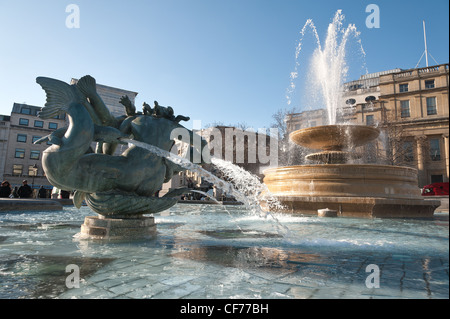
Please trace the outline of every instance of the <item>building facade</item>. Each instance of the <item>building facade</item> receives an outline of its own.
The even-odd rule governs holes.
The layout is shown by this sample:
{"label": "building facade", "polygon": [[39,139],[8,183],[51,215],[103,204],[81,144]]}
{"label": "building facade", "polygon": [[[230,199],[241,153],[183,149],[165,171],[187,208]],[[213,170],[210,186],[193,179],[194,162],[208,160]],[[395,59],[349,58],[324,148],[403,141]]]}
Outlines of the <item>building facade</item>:
{"label": "building facade", "polygon": [[[121,97],[125,95],[129,97],[130,101],[134,104],[135,103],[135,99],[138,94],[139,93],[127,90],[99,84],[97,82],[96,87],[97,92],[109,110],[111,114],[115,117],[119,117],[120,116],[125,115],[125,109],[123,105],[119,102]],[[78,79],[72,78],[70,84],[76,84],[78,81]]]}
{"label": "building facade", "polygon": [[[256,176],[261,180],[263,179],[263,170],[271,164],[277,165],[270,162],[271,155],[278,156],[272,152],[278,149],[276,144],[277,140],[272,138],[268,135],[250,130],[244,130],[229,126],[216,126],[193,132],[202,137],[207,143],[212,156],[228,161],[240,167]],[[210,188],[214,186],[208,181],[201,177],[197,172],[185,171],[173,176],[172,180],[164,184],[160,194],[163,195],[172,189],[183,187],[187,187],[206,192]],[[227,180],[226,176],[212,164],[205,164],[201,166],[218,177]],[[179,157],[184,156],[188,150],[188,144],[176,142]],[[214,195],[217,200],[226,200],[226,195],[219,188],[214,188]],[[266,154],[259,154],[264,151]],[[197,198],[202,196],[193,196]]]}
{"label": "building facade", "polygon": [[42,154],[45,149],[49,147],[46,143],[36,144],[32,144],[37,140],[66,125],[65,115],[60,116],[50,119],[42,119],[36,116],[41,109],[41,107],[24,104],[14,103],[10,117],[6,152],[3,165],[3,180],[8,180],[12,186],[21,186],[23,180],[27,180],[30,186],[38,187],[43,184],[46,188],[52,188],[45,176],[41,163]]}
{"label": "building facade", "polygon": [[325,109],[318,109],[314,110],[305,111],[300,113],[292,113],[287,115],[285,120],[287,127],[287,132],[291,133],[292,132],[297,130],[306,128],[310,127],[326,125],[328,120],[327,117],[327,113]]}
{"label": "building facade", "polygon": [[393,143],[392,153],[394,157],[400,156],[404,161],[409,162],[418,169],[420,187],[435,182],[449,182],[449,64],[443,64],[424,68],[406,70],[380,77],[380,107],[378,112],[372,116],[380,119],[381,127],[391,131],[393,125],[395,129],[392,138],[396,138],[400,143]]}
{"label": "building facade", "polygon": [[[374,145],[368,145],[365,153],[369,162],[379,162],[383,164],[397,165],[415,167],[418,171],[418,187],[437,182],[449,182],[449,64],[442,64],[423,68],[406,70],[396,69],[365,75],[358,80],[345,83],[341,106],[338,115],[338,123],[342,122],[378,126],[381,130],[380,137]],[[326,110],[322,109],[289,115],[286,119],[289,133],[297,129],[308,127],[312,124],[322,125],[326,124]]]}
{"label": "building facade", "polygon": [[0,178],[3,177],[5,168],[7,153],[8,144],[10,127],[10,116],[2,115],[0,115]]}

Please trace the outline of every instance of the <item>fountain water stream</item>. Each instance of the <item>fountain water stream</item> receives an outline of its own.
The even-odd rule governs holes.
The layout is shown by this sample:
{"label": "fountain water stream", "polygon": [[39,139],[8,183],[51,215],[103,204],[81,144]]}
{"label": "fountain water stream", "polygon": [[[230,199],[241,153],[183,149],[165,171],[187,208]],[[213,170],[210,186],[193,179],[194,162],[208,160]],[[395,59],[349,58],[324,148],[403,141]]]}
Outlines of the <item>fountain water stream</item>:
{"label": "fountain water stream", "polygon": [[298,76],[300,64],[299,59],[304,37],[308,28],[311,30],[316,41],[317,47],[313,54],[310,67],[311,78],[309,84],[320,92],[328,113],[328,125],[336,124],[338,116],[338,111],[341,103],[342,87],[349,69],[346,60],[348,40],[353,36],[359,45],[361,55],[365,58],[365,52],[359,37],[360,33],[354,24],[350,24],[344,28],[343,23],[345,17],[342,12],[342,10],[338,10],[328,27],[324,45],[322,46],[317,30],[312,19],[308,19],[300,32],[301,36],[296,49],[295,59],[296,59],[294,71],[290,74],[290,85],[287,91],[288,106],[291,102],[291,95],[295,89],[295,81]]}
{"label": "fountain water stream", "polygon": [[[253,214],[263,218],[270,218],[275,221],[277,228],[278,234],[285,236],[289,233],[289,229],[280,222],[270,211],[282,209],[282,204],[271,194],[266,185],[260,182],[257,177],[238,166],[224,160],[214,157],[211,158],[211,163],[215,165],[231,182],[224,181],[223,179],[219,178],[199,165],[193,163],[187,159],[161,149],[153,145],[130,139],[123,138],[122,141],[145,149],[161,157],[167,158],[174,163],[188,170],[198,174],[227,194],[233,196],[238,201],[244,204],[247,210]],[[261,209],[261,201],[266,203],[267,210]]]}

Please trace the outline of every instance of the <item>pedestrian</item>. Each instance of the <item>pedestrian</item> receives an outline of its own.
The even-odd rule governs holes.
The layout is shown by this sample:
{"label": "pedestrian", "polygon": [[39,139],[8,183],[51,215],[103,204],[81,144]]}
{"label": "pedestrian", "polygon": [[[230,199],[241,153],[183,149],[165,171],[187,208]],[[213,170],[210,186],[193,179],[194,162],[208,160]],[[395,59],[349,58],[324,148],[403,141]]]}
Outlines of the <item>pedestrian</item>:
{"label": "pedestrian", "polygon": [[65,190],[61,190],[60,193],[60,195],[62,199],[66,199],[70,198],[70,192]]}
{"label": "pedestrian", "polygon": [[19,198],[18,192],[18,188],[19,187],[15,186],[13,191],[12,194],[12,198]]}
{"label": "pedestrian", "polygon": [[213,186],[210,185],[207,192],[206,193],[208,196],[208,198],[206,199],[210,200],[215,197],[213,196],[215,195],[214,192]]}
{"label": "pedestrian", "polygon": [[11,194],[11,187],[10,183],[6,180],[2,182],[0,188],[0,198],[9,198]]}
{"label": "pedestrian", "polygon": [[47,198],[47,190],[41,185],[38,192],[38,197],[41,198]]}
{"label": "pedestrian", "polygon": [[19,197],[22,198],[30,198],[32,194],[32,190],[30,186],[27,184],[27,180],[23,180],[23,185],[19,187],[18,192]]}

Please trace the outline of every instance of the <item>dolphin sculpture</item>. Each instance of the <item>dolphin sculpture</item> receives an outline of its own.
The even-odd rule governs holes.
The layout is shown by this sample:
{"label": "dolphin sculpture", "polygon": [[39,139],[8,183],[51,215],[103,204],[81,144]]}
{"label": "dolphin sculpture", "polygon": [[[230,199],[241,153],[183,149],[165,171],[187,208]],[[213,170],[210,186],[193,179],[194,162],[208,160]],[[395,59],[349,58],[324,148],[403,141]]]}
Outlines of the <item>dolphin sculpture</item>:
{"label": "dolphin sculpture", "polygon": [[[192,137],[193,132],[179,124],[180,117],[175,118],[171,109],[170,116],[166,117],[154,114],[130,114],[124,119],[114,119],[96,92],[95,79],[86,75],[75,84],[70,85],[61,81],[45,77],[39,77],[35,80],[45,90],[47,99],[39,117],[46,119],[65,112],[69,120],[69,126],[58,130],[36,142],[48,141],[53,144],[43,152],[42,163],[46,175],[51,184],[61,189],[75,190],[74,203],[79,208],[83,200],[96,212],[105,216],[125,216],[159,212],[174,205],[178,201],[174,197],[188,189],[172,191],[160,198],[153,195],[171,178],[173,174],[184,169],[164,158],[158,156],[145,149],[133,145],[120,155],[116,156],[102,153],[94,153],[91,146],[94,141],[115,145],[122,143],[121,138],[133,138],[169,151],[175,143],[170,137],[173,130],[181,128],[186,129]],[[202,139],[202,147],[207,143]]]}

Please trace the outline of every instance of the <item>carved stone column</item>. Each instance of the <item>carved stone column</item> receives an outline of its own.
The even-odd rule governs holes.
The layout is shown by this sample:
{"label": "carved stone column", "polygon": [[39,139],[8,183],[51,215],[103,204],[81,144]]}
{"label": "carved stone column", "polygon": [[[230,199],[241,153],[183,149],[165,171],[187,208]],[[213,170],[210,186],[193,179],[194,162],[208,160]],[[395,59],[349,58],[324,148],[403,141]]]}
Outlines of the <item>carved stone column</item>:
{"label": "carved stone column", "polygon": [[416,142],[417,161],[418,177],[419,187],[421,187],[427,184],[426,174],[425,169],[425,160],[426,162],[424,151],[424,146],[427,139],[426,135],[422,135],[415,138]]}
{"label": "carved stone column", "polygon": [[445,157],[446,173],[446,180],[444,181],[449,181],[450,170],[449,161],[449,134],[447,133],[445,134],[443,134],[444,142]]}

